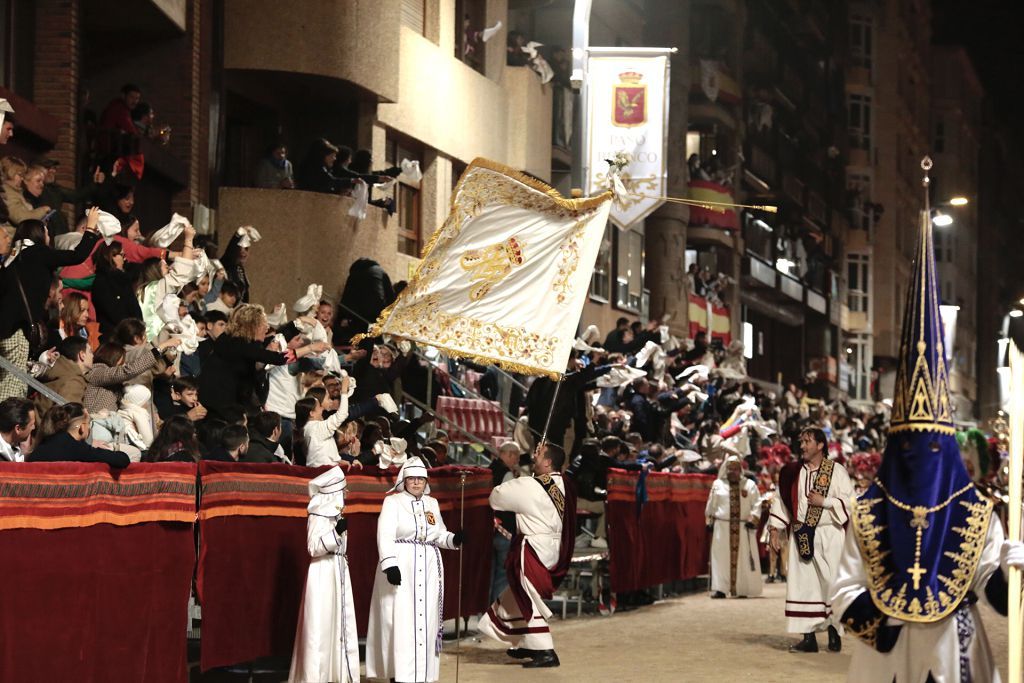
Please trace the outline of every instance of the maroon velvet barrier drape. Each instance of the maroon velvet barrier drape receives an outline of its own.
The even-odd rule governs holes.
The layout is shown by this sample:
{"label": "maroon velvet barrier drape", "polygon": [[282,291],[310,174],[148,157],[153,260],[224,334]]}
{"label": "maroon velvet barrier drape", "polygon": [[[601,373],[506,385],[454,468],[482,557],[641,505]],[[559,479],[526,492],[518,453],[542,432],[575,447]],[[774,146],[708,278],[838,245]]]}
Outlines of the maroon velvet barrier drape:
{"label": "maroon velvet barrier drape", "polygon": [[[206,670],[272,655],[290,656],[309,562],[306,541],[305,502],[286,500],[296,481],[309,480],[324,469],[256,465],[203,463],[200,470],[205,482],[218,478],[217,486],[230,487],[234,478],[262,478],[261,493],[254,492],[253,486],[239,488],[237,501],[218,501],[218,506],[236,502],[265,508],[274,504],[287,513],[259,515],[229,514],[200,520],[199,583],[203,614],[201,653],[201,669]],[[372,468],[347,474],[346,515],[348,522],[348,556],[359,635],[366,634],[372,590],[377,571],[376,525],[380,501],[395,475]],[[491,479],[488,471],[474,471],[468,478],[465,523],[468,538],[464,557],[462,615],[482,613],[488,606],[493,512],[485,505]],[[431,488],[441,504],[444,523],[451,532],[459,529],[457,468],[431,470]],[[458,552],[441,551],[445,567],[445,617],[454,616],[458,597]],[[205,484],[202,505],[215,499]],[[477,505],[470,505],[471,488],[476,488]],[[485,485],[483,506],[479,504],[481,485]],[[287,494],[283,482],[290,478],[293,482]]]}
{"label": "maroon velvet barrier drape", "polygon": [[6,682],[67,682],[108,683],[112,681],[181,682],[188,680],[186,656],[187,607],[195,558],[193,525],[173,522],[149,522],[125,527],[102,524],[88,527],[46,530],[32,529],[11,529],[0,532],[0,565],[4,574],[0,586],[0,679]]}
{"label": "maroon velvet barrier drape", "polygon": [[704,510],[713,477],[702,475],[680,475],[660,473],[648,473],[646,478],[647,502],[641,506],[637,500],[636,491],[639,473],[612,469],[609,475],[607,513],[610,554],[609,570],[612,590],[619,592],[638,590],[669,581],[692,578],[707,572],[708,543],[704,520]]}

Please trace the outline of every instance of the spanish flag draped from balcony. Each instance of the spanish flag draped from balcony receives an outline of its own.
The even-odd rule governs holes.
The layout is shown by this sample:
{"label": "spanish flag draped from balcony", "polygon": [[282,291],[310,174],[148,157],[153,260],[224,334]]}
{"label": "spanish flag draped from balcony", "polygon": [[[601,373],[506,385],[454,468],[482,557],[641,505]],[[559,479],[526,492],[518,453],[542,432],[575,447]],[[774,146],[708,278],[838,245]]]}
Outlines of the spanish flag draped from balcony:
{"label": "spanish flag draped from balcony", "polygon": [[690,294],[688,303],[689,333],[691,338],[695,336],[697,332],[704,331],[707,335],[708,340],[715,339],[721,339],[724,344],[729,344],[731,340],[731,326],[729,308],[711,305],[705,298]]}
{"label": "spanish flag draped from balcony", "polygon": [[709,225],[727,229],[738,229],[738,223],[737,213],[733,208],[717,206],[721,204],[731,204],[735,202],[730,188],[720,184],[710,181],[695,179],[689,182],[688,198],[695,201],[709,202],[709,206],[691,206],[689,224],[693,226]]}
{"label": "spanish flag draped from balcony", "polygon": [[449,216],[433,235],[423,253],[423,259],[407,287],[369,330],[368,336],[387,335],[434,346],[454,355],[499,365],[511,371],[556,376],[564,372],[611,206],[611,193],[578,200],[564,199],[557,191],[534,179],[485,159],[476,159],[467,169],[454,190]]}

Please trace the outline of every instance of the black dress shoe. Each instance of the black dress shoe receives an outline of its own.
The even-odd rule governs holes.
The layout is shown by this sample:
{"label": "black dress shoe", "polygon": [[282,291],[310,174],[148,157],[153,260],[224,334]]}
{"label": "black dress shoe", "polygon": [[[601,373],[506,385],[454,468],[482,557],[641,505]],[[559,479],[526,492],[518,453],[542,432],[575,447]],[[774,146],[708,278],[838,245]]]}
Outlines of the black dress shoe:
{"label": "black dress shoe", "polygon": [[507,655],[513,658],[520,659],[527,659],[535,657],[539,651],[523,648],[509,648],[506,652]]}
{"label": "black dress shoe", "polygon": [[719,591],[715,591],[711,596],[712,599],[724,599],[726,596],[724,592]]}
{"label": "black dress shoe", "polygon": [[798,653],[817,653],[819,650],[817,641],[814,633],[806,633],[801,641],[789,647],[789,652]]}
{"label": "black dress shoe", "polygon": [[827,647],[830,652],[841,652],[841,639],[836,628],[832,626],[828,626],[828,645]]}
{"label": "black dress shoe", "polygon": [[546,650],[542,651],[534,651],[534,655],[530,661],[523,663],[523,668],[552,668],[560,666],[558,656],[554,650]]}

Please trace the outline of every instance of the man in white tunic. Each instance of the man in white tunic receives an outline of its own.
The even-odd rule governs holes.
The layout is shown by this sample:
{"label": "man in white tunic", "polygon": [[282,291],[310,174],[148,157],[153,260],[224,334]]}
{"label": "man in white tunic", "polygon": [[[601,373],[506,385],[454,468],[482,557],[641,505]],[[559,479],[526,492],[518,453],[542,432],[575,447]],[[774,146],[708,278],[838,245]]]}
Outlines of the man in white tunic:
{"label": "man in white tunic", "polygon": [[341,516],[344,506],[345,474],[336,466],[312,480],[308,486],[311,499],[307,509],[307,546],[311,557],[298,624],[289,677],[289,683],[346,683],[359,681],[359,658],[354,605],[347,561],[347,520]]}
{"label": "man in white tunic", "polygon": [[366,669],[368,677],[407,683],[427,683],[438,680],[441,648],[444,575],[440,549],[454,549],[462,545],[463,533],[447,531],[440,513],[438,502],[429,495],[428,470],[420,458],[414,455],[405,461],[393,491],[384,499],[377,526],[377,540],[380,562],[374,585],[366,644]]}
{"label": "man in white tunic", "polygon": [[953,426],[929,216],[922,211],[914,279],[908,291],[888,442],[875,480],[853,505],[851,531],[845,545],[830,597],[847,630],[856,635],[848,680],[866,683],[995,683],[1000,677],[976,605],[982,591],[995,609],[1006,614],[1008,567],[1024,565],[1024,551],[1020,542],[1004,542],[1004,532],[991,503],[975,487],[962,460]]}
{"label": "man in white tunic", "polygon": [[763,586],[756,540],[756,530],[761,514],[761,498],[756,484],[750,479],[743,476],[743,462],[738,456],[730,456],[722,463],[718,478],[712,485],[705,512],[707,523],[712,530],[711,565],[711,589],[713,598],[724,598],[727,594],[733,597],[752,597],[761,595]]}
{"label": "man in white tunic", "polygon": [[770,545],[777,551],[781,549],[781,533],[790,533],[787,593],[785,610],[788,632],[804,634],[802,640],[790,648],[790,652],[818,652],[816,632],[828,630],[828,651],[837,652],[841,650],[841,641],[829,599],[829,591],[843,546],[846,526],[849,520],[848,507],[854,495],[854,488],[846,470],[839,464],[827,458],[827,440],[822,430],[814,428],[804,430],[799,437],[803,461],[787,464],[780,472],[778,492],[773,501],[770,516]]}
{"label": "man in white tunic", "polygon": [[559,663],[548,623],[552,613],[543,600],[550,599],[568,569],[574,547],[576,496],[571,480],[559,474],[565,463],[564,451],[560,447],[545,442],[534,457],[533,477],[521,477],[502,484],[492,490],[489,503],[495,511],[515,512],[517,533],[513,541],[506,563],[509,584],[479,622],[479,632],[509,645],[508,655],[514,658],[530,660],[522,665],[528,668],[558,667]]}

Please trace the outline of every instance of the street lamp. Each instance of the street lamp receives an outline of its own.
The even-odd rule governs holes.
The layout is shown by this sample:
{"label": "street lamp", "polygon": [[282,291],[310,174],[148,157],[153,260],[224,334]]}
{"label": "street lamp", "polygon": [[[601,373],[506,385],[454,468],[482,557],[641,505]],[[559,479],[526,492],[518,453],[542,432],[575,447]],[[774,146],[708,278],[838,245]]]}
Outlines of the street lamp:
{"label": "street lamp", "polygon": [[932,223],[937,227],[947,227],[953,224],[954,221],[951,215],[936,211],[935,215],[932,218]]}
{"label": "street lamp", "polygon": [[969,203],[969,198],[962,196],[955,196],[948,201],[948,204],[955,207],[964,206]]}

